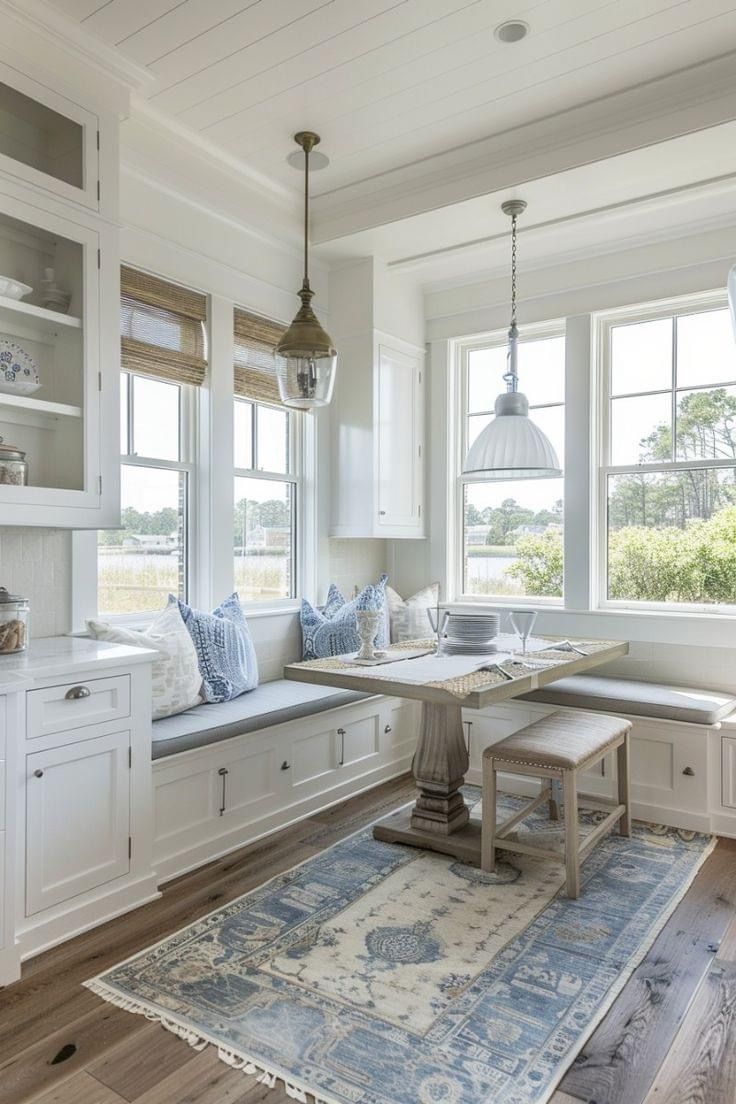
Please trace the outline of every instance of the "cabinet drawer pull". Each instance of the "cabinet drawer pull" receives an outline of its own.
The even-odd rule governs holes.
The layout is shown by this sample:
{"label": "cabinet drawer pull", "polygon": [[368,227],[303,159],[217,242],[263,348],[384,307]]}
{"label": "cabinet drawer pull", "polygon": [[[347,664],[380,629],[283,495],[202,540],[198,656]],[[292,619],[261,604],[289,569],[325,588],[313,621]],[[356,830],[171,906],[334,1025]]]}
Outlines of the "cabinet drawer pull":
{"label": "cabinet drawer pull", "polygon": [[35,777],[39,779],[43,777],[44,773],[45,772],[41,769],[37,769],[33,771],[34,777]]}
{"label": "cabinet drawer pull", "polygon": [[78,700],[87,698],[91,696],[91,692],[89,688],[82,685],[71,687],[66,693],[64,698],[67,700]]}
{"label": "cabinet drawer pull", "polygon": [[220,776],[222,781],[221,804],[219,811],[219,816],[223,817],[226,807],[226,778],[229,772],[227,768],[221,767],[218,771],[218,775]]}
{"label": "cabinet drawer pull", "polygon": [[683,775],[692,777],[696,774],[693,768],[688,766],[682,772]]}
{"label": "cabinet drawer pull", "polygon": [[290,769],[291,765],[287,760],[284,760],[281,765],[281,770],[284,771]]}
{"label": "cabinet drawer pull", "polygon": [[340,755],[338,761],[338,766],[344,766],[345,736],[345,728],[338,728],[337,732],[341,739]]}

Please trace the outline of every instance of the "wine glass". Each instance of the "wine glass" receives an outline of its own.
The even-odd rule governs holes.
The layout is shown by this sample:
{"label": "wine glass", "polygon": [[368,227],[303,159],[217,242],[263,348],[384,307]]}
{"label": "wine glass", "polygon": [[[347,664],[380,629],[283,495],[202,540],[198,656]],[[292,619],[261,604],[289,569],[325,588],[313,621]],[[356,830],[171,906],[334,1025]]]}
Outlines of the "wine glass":
{"label": "wine glass", "polygon": [[437,645],[435,655],[438,656],[441,654],[441,641],[445,634],[450,615],[449,610],[441,610],[439,606],[435,607],[427,607],[427,614],[431,627],[437,638]]}
{"label": "wine glass", "polygon": [[526,655],[527,641],[532,631],[536,621],[537,615],[536,611],[511,611],[510,616],[510,622],[516,634],[520,637],[522,644],[522,655]]}

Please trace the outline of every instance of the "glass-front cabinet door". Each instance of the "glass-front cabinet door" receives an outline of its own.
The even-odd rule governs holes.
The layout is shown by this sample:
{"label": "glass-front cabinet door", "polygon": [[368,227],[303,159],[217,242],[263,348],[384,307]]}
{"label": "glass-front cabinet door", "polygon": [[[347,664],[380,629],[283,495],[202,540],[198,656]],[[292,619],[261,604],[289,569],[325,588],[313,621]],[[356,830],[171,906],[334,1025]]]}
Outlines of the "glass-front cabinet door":
{"label": "glass-front cabinet door", "polygon": [[67,507],[96,510],[100,498],[99,397],[99,236],[92,223],[85,227],[83,215],[78,223],[50,209],[30,205],[0,186],[0,438],[0,517],[13,505]]}
{"label": "glass-front cabinet door", "polygon": [[22,179],[61,198],[95,209],[99,207],[99,179],[98,158],[99,137],[97,116],[71,101],[0,63],[0,171]]}

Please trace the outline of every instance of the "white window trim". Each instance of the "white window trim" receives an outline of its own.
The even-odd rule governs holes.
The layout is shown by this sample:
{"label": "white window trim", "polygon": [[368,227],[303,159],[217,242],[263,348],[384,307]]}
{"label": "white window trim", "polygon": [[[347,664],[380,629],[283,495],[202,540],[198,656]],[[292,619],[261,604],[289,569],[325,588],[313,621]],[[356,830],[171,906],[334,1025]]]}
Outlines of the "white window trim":
{"label": "white window trim", "polygon": [[[507,329],[500,329],[483,334],[455,339],[450,342],[451,386],[451,406],[450,415],[455,431],[451,438],[453,445],[450,456],[452,477],[449,488],[450,547],[449,551],[448,592],[450,601],[470,607],[499,607],[520,609],[532,604],[535,608],[564,609],[567,590],[566,567],[563,576],[563,597],[483,595],[466,594],[463,590],[464,574],[464,502],[462,466],[467,449],[467,426],[466,421],[468,356],[473,351],[505,345],[507,341]],[[567,335],[565,318],[523,326],[522,340],[539,340]],[[567,388],[563,403],[539,404],[547,406],[564,405],[566,426],[565,439],[567,444]],[[565,532],[567,525],[567,494],[563,492],[563,515]],[[503,379],[498,379],[499,394],[504,388]],[[563,457],[563,478],[568,465]]]}
{"label": "white window trim", "polygon": [[596,373],[594,386],[595,438],[593,451],[593,485],[595,489],[595,547],[593,551],[595,607],[596,611],[613,613],[638,612],[643,614],[688,617],[697,616],[734,618],[736,604],[669,603],[608,599],[607,510],[607,480],[610,475],[717,468],[733,469],[736,465],[728,460],[664,461],[651,464],[612,465],[608,462],[610,441],[610,331],[617,324],[642,322],[684,314],[702,313],[729,306],[725,291],[712,291],[657,301],[595,314],[592,318]]}

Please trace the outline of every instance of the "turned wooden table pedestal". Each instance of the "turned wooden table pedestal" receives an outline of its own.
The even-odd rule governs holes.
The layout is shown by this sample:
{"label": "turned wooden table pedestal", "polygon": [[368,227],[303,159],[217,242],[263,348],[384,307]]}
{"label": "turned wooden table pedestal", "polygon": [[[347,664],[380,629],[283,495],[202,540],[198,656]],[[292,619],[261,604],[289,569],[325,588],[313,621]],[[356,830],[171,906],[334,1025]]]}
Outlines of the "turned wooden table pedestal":
{"label": "turned wooden table pedestal", "polygon": [[[371,667],[355,665],[348,656],[287,665],[284,669],[285,678],[371,693],[377,693],[422,701],[422,713],[417,746],[412,766],[418,792],[413,808],[399,811],[374,825],[374,836],[383,841],[407,844],[445,853],[476,864],[480,862],[480,820],[472,817],[461,790],[470,764],[462,726],[462,708],[479,709],[532,691],[564,677],[587,671],[629,652],[626,641],[575,640],[576,651],[556,651],[557,638],[537,638],[534,647],[525,657],[504,654],[468,657],[422,656]],[[480,671],[476,668],[498,661],[512,677],[508,678],[498,670]],[[390,651],[398,655],[418,645],[392,645]]]}

